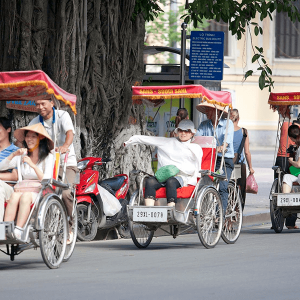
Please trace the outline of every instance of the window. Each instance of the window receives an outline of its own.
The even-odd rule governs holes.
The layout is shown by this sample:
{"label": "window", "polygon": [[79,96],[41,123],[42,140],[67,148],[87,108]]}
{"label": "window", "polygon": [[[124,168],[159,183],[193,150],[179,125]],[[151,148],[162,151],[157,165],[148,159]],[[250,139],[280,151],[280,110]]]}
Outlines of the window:
{"label": "window", "polygon": [[[299,20],[294,23],[290,20],[287,13],[280,12],[282,13],[277,13],[275,20],[275,58],[294,59],[300,59],[300,24]],[[300,0],[294,3],[296,7],[300,10]]]}

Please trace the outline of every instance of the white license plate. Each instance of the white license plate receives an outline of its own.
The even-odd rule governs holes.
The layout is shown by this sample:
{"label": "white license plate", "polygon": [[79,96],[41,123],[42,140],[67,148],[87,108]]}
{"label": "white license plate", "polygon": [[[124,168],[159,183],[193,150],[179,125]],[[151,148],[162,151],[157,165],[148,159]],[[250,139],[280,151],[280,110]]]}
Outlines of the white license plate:
{"label": "white license plate", "polygon": [[167,214],[168,208],[164,208],[156,207],[158,208],[148,207],[142,208],[138,207],[140,208],[133,208],[133,221],[137,221],[154,222],[167,222]]}
{"label": "white license plate", "polygon": [[0,240],[5,240],[6,239],[5,228],[5,224],[0,224]]}
{"label": "white license plate", "polygon": [[292,194],[279,194],[277,197],[277,206],[300,206],[300,196],[299,194],[295,194],[291,193]]}

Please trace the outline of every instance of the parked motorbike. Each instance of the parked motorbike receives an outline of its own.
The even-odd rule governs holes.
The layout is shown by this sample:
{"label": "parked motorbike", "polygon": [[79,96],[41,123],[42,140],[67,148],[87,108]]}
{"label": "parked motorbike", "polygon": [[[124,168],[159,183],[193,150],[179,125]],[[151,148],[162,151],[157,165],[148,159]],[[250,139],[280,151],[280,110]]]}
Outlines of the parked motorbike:
{"label": "parked motorbike", "polygon": [[[78,239],[82,241],[90,241],[94,239],[97,233],[97,230],[113,228],[117,229],[121,237],[128,237],[130,233],[128,225],[127,208],[128,201],[126,198],[129,186],[129,177],[125,174],[115,175],[114,177],[103,180],[99,179],[99,173],[93,166],[105,164],[112,160],[98,157],[87,157],[82,159],[78,162],[77,166],[80,171],[80,182],[77,186],[76,191],[77,204],[78,222]],[[107,216],[104,214],[103,203],[99,189],[98,184],[110,192],[121,203],[121,209],[115,216]]]}

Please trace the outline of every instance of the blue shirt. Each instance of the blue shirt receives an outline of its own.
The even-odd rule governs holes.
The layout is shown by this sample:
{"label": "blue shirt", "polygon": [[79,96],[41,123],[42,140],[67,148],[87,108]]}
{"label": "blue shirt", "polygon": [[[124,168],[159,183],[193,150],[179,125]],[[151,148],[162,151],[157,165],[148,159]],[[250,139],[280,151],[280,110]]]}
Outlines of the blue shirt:
{"label": "blue shirt", "polygon": [[[197,131],[196,136],[213,136],[217,139],[217,146],[222,146],[224,141],[224,135],[225,137],[227,119],[220,119],[216,127],[215,132],[215,136],[214,134],[214,128],[212,123],[211,120],[206,120],[202,122],[199,126]],[[227,138],[226,143],[228,144],[227,151],[224,156],[227,158],[233,158],[234,156],[233,140],[234,134],[234,127],[233,122],[229,119]],[[222,153],[218,153],[217,156],[222,156]]]}
{"label": "blue shirt", "polygon": [[[243,132],[241,127],[240,129],[234,132],[234,138],[233,142],[234,148],[234,153],[237,153],[238,151],[243,138]],[[243,162],[244,160],[244,155],[242,150],[241,155],[241,157],[239,162]]]}
{"label": "blue shirt", "polygon": [[[4,149],[5,150],[0,151],[0,163],[3,160],[7,157],[14,152],[19,149],[18,147],[12,144],[11,145]],[[11,173],[11,170],[7,170],[10,171]]]}

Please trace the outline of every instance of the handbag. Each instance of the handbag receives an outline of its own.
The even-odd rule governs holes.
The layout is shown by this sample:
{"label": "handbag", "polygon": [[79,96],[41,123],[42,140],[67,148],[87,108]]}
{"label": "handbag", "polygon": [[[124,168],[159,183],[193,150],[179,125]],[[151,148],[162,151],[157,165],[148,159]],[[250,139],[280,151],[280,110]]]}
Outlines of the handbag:
{"label": "handbag", "polygon": [[300,176],[300,168],[297,168],[293,166],[290,166],[289,169],[291,174],[297,177],[299,174]]}
{"label": "handbag", "polygon": [[23,192],[21,193],[28,192],[32,192],[39,193],[42,187],[40,180],[23,180],[19,182],[14,186],[14,191],[17,192]]}
{"label": "handbag", "polygon": [[249,174],[249,175],[246,180],[246,193],[250,193],[257,194],[258,192],[258,186],[253,174]]}
{"label": "handbag", "polygon": [[155,174],[156,179],[161,183],[166,182],[169,178],[174,176],[178,174],[180,170],[175,166],[173,165],[168,165],[160,168]]}
{"label": "handbag", "polygon": [[247,130],[244,128],[242,128],[243,132],[243,137],[240,145],[238,149],[238,152],[234,153],[233,163],[235,164],[239,162],[241,155],[242,152],[244,147],[246,136],[247,138]]}

